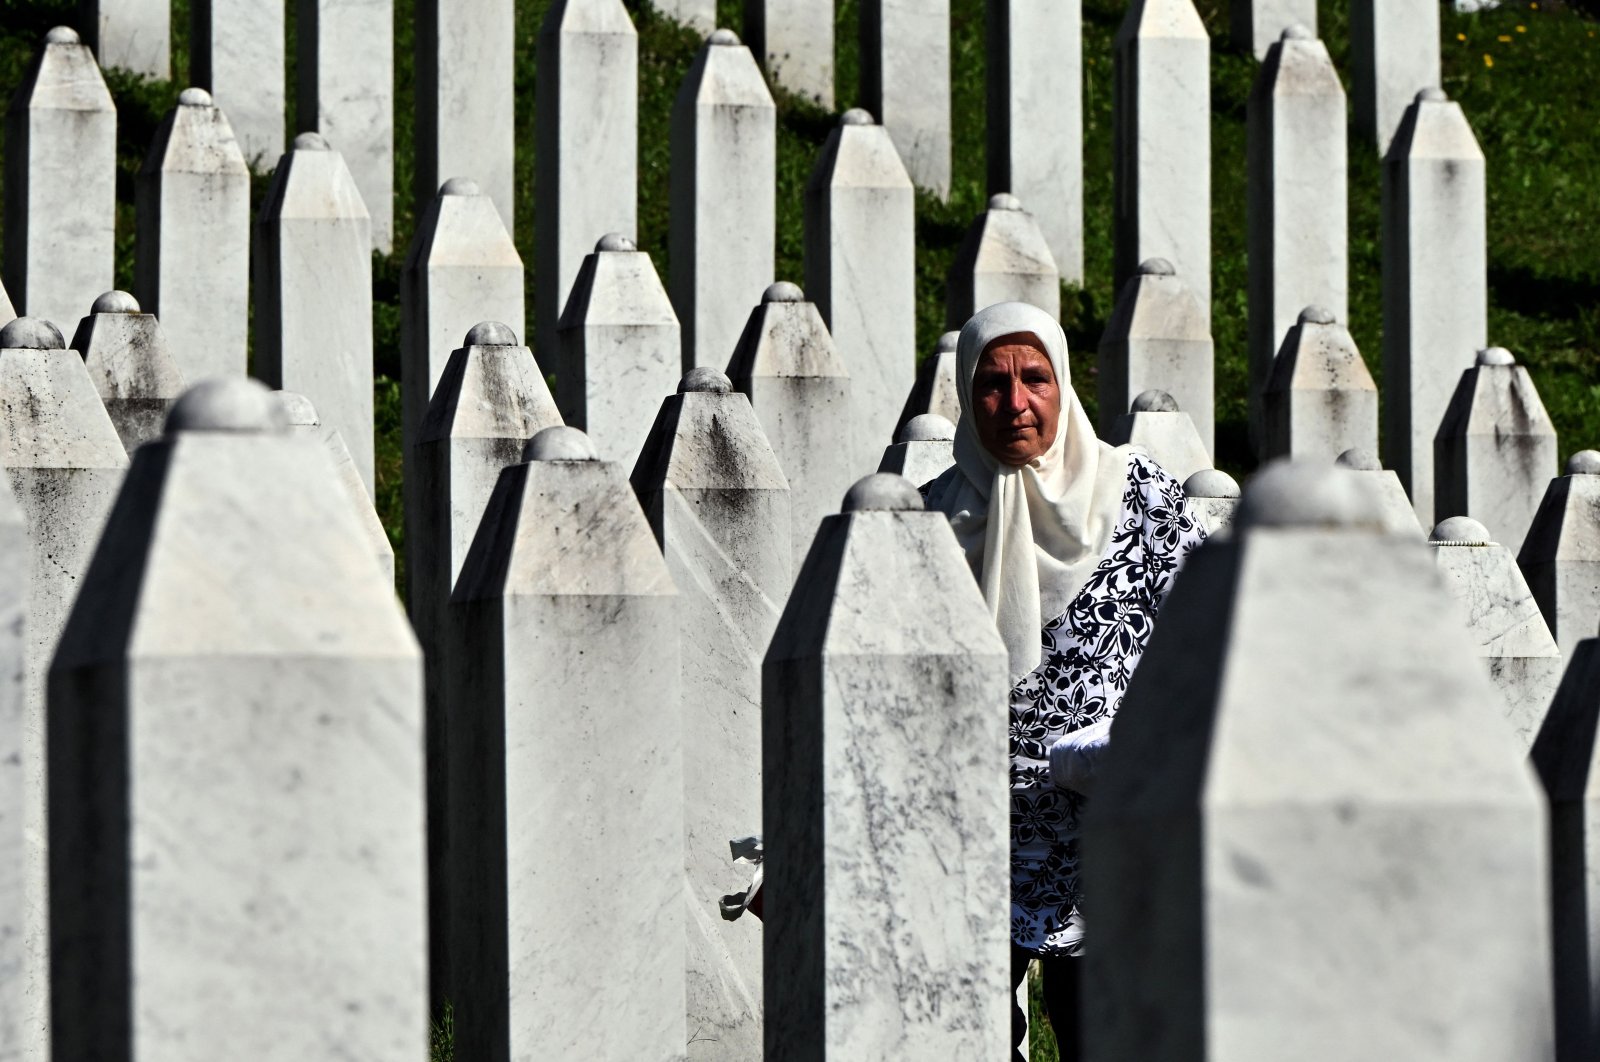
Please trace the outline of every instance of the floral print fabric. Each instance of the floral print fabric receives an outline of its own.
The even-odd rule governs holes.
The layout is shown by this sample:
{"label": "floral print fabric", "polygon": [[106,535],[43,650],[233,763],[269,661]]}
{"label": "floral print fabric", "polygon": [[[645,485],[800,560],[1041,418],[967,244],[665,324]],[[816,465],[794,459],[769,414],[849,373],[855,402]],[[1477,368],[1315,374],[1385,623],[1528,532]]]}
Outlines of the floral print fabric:
{"label": "floral print fabric", "polygon": [[1189,510],[1180,484],[1146,455],[1131,455],[1121,514],[1105,556],[1066,610],[1043,626],[1041,665],[1017,683],[1010,695],[1010,760],[1012,871],[1012,939],[1020,948],[1046,955],[1081,955],[1084,927],[1078,877],[1078,832],[1086,797],[1050,784],[1048,750],[1062,736],[1114,715],[1148,641],[1154,620],[1185,557],[1204,541],[1205,531]]}

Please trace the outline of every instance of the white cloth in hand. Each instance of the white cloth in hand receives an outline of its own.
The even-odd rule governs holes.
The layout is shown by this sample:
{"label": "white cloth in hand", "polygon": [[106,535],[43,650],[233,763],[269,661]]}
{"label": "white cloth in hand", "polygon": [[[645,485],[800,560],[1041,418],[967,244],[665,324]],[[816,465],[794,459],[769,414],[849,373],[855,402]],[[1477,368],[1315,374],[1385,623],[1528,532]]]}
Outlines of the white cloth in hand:
{"label": "white cloth in hand", "polygon": [[1049,750],[1050,778],[1055,787],[1069,789],[1087,795],[1092,792],[1098,767],[1108,749],[1112,720],[1109,716],[1091,725],[1069,733],[1053,744]]}

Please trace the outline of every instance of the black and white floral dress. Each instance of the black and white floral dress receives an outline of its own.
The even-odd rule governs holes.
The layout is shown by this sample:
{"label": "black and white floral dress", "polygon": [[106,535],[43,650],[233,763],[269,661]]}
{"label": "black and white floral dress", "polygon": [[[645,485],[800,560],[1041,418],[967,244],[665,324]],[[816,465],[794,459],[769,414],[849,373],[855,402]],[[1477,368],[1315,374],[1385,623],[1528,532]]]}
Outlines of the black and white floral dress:
{"label": "black and white floral dress", "polygon": [[1087,801],[1083,795],[1051,784],[1048,749],[1065,735],[1114,716],[1149,638],[1154,620],[1185,557],[1204,541],[1205,532],[1188,508],[1180,484],[1151,459],[1137,452],[1131,455],[1121,513],[1105,556],[1064,613],[1043,625],[1041,665],[1017,683],[1010,694],[1010,751],[1012,878],[1011,936],[1016,946],[1043,955],[1079,955],[1083,949],[1084,927],[1078,877],[1079,820]]}

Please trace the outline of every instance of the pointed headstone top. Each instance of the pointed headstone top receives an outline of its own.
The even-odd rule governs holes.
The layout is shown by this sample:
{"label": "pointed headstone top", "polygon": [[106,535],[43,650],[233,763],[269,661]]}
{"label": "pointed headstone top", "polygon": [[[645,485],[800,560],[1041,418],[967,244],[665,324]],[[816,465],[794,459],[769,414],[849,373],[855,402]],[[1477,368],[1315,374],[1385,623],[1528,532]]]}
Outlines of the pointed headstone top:
{"label": "pointed headstone top", "polygon": [[1238,523],[1242,528],[1380,528],[1381,515],[1367,492],[1361,489],[1358,480],[1332,465],[1309,461],[1278,460],[1270,463],[1258,472],[1242,495]]}
{"label": "pointed headstone top", "polygon": [[0,349],[65,349],[65,342],[61,332],[53,323],[42,318],[28,317],[18,317],[0,329]]}
{"label": "pointed headstone top", "polygon": [[1481,522],[1465,516],[1453,516],[1437,524],[1430,535],[1430,542],[1436,545],[1447,546],[1487,546],[1492,544],[1492,538],[1488,530]]}
{"label": "pointed headstone top", "polygon": [[190,87],[183,90],[178,97],[179,106],[204,107],[214,106],[214,100],[208,91],[199,87]]}
{"label": "pointed headstone top", "polygon": [[691,370],[682,378],[678,388],[678,393],[702,393],[727,394],[732,392],[732,385],[728,375],[714,368],[701,366]]}
{"label": "pointed headstone top", "polygon": [[1132,402],[1131,411],[1135,413],[1152,412],[1180,412],[1179,406],[1173,396],[1165,391],[1157,389],[1149,389],[1139,394]]}
{"label": "pointed headstone top", "polygon": [[637,252],[637,246],[633,239],[619,233],[608,233],[600,238],[595,247],[595,252]]}
{"label": "pointed headstone top", "polygon": [[136,314],[141,312],[139,304],[133,295],[127,292],[119,290],[113,290],[100,295],[95,301],[92,306],[91,312],[96,314],[105,313],[119,313]]}
{"label": "pointed headstone top", "polygon": [[1215,468],[1200,470],[1192,474],[1183,484],[1183,489],[1186,496],[1194,498],[1213,499],[1238,499],[1241,493],[1238,483],[1229,475]]}
{"label": "pointed headstone top", "polygon": [[937,413],[928,413],[912,417],[901,430],[896,441],[902,443],[915,442],[954,441],[956,426],[947,418]]}
{"label": "pointed headstone top", "polygon": [[515,332],[508,326],[500,322],[484,321],[472,327],[468,332],[464,340],[464,346],[519,346]]}
{"label": "pointed headstone top", "polygon": [[917,488],[908,480],[901,476],[890,473],[875,473],[857,481],[845,495],[841,507],[843,513],[874,511],[921,511],[925,509],[925,503]]}
{"label": "pointed headstone top", "polygon": [[192,387],[181,396],[168,414],[165,431],[168,436],[187,431],[255,433],[281,432],[287,429],[289,421],[280,398],[264,384],[250,377],[208,379]]}
{"label": "pointed headstone top", "polygon": [[1587,449],[1578,451],[1570,456],[1566,465],[1566,474],[1571,475],[1600,475],[1600,451]]}
{"label": "pointed headstone top", "polygon": [[1478,352],[1476,358],[1476,364],[1480,366],[1511,366],[1515,364],[1515,359],[1510,351],[1502,347],[1489,347]]}
{"label": "pointed headstone top", "polygon": [[545,461],[599,461],[599,455],[593,442],[586,433],[574,427],[563,425],[556,425],[544,429],[535,434],[524,446],[523,457],[524,462]]}

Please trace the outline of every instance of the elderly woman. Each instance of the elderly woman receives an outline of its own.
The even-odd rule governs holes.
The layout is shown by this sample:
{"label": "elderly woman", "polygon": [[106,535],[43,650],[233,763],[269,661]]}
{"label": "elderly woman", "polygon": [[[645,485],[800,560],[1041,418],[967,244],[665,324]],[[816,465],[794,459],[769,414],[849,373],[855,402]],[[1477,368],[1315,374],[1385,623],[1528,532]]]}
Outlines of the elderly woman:
{"label": "elderly woman", "polygon": [[[1032,305],[1004,302],[974,315],[961,332],[956,359],[962,411],[955,446],[956,465],[926,487],[928,506],[948,514],[1011,656],[1010,743],[1013,981],[1019,984],[1032,957],[1042,958],[1045,1003],[1064,1060],[1078,1059],[1077,960],[1084,948],[1085,926],[1078,881],[1078,828],[1096,757],[1151,632],[1157,612],[1182,561],[1205,537],[1176,481],[1144,453],[1100,442],[1070,385],[1065,336],[1054,318]],[[1016,1010],[1017,1039],[1021,1039],[1023,1015]]]}

